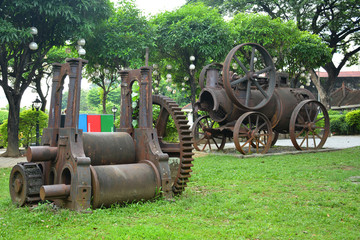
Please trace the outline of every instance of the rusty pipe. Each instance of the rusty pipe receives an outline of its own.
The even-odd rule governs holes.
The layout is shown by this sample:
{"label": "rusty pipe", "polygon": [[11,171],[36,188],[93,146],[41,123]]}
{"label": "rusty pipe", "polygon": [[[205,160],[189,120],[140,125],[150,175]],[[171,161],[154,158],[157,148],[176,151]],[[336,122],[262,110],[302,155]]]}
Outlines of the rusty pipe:
{"label": "rusty pipe", "polygon": [[41,200],[60,199],[67,198],[70,194],[71,185],[60,184],[56,184],[54,185],[45,185],[41,186],[40,191],[40,196]]}
{"label": "rusty pipe", "polygon": [[135,162],[135,147],[134,142],[132,138],[129,134],[121,132],[109,133],[102,132],[100,133],[92,132],[94,133],[83,133],[83,143],[85,155],[91,159],[91,165],[95,166],[98,165],[105,165],[126,164]]}
{"label": "rusty pipe", "polygon": [[150,165],[145,163],[137,163],[135,164],[109,165],[101,166],[92,166],[91,169],[92,186],[93,198],[93,207],[95,208],[103,206],[109,206],[115,203],[123,203],[136,201],[147,200],[154,198],[159,190],[160,186],[158,186],[160,181],[159,176],[160,176],[158,171]]}
{"label": "rusty pipe", "polygon": [[26,155],[28,163],[29,162],[40,162],[55,161],[57,156],[57,152],[58,148],[57,147],[41,146],[35,146],[31,147],[28,147]]}

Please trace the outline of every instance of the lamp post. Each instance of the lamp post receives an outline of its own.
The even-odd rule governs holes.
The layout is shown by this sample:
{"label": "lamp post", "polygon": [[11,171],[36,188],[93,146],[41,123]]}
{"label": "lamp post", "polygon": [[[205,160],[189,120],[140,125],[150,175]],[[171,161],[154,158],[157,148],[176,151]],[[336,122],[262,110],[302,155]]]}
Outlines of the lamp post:
{"label": "lamp post", "polygon": [[115,121],[115,115],[118,109],[115,105],[114,105],[111,110],[112,110],[113,114],[113,132],[116,132]]}
{"label": "lamp post", "polygon": [[33,100],[33,105],[37,112],[36,127],[36,146],[39,146],[39,116],[38,112],[42,104],[42,103],[38,98],[37,96],[34,102]]}

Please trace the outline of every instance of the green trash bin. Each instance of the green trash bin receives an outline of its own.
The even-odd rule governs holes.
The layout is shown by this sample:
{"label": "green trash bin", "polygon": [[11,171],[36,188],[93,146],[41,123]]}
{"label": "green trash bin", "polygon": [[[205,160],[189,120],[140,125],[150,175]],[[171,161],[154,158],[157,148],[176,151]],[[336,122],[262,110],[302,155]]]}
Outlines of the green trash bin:
{"label": "green trash bin", "polygon": [[113,132],[113,115],[107,114],[102,114],[101,117],[101,132]]}

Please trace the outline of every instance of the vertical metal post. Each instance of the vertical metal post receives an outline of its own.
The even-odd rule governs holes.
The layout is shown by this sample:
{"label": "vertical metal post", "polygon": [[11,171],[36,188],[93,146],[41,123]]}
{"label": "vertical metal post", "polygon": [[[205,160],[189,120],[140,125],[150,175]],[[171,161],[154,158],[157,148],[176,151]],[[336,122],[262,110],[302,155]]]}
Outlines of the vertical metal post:
{"label": "vertical metal post", "polygon": [[39,108],[36,108],[37,115],[36,126],[36,146],[39,146]]}
{"label": "vertical metal post", "polygon": [[116,132],[115,120],[115,116],[116,112],[113,112],[113,132]]}

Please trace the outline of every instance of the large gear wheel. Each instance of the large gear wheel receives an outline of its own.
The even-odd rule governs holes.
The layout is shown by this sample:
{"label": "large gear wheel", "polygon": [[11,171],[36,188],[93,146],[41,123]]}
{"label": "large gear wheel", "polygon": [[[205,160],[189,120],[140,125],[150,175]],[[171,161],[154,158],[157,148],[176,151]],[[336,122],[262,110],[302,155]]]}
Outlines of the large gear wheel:
{"label": "large gear wheel", "polygon": [[[163,152],[169,154],[170,160],[174,158],[180,160],[176,163],[170,163],[172,172],[171,172],[173,184],[172,189],[175,195],[180,195],[187,185],[188,180],[190,176],[193,158],[193,148],[192,135],[188,121],[178,105],[174,100],[165,96],[157,95],[153,95],[153,105],[159,106],[159,113],[158,118],[154,117],[154,124],[158,135],[160,146]],[[173,120],[179,137],[174,143],[173,141],[169,142],[165,139],[166,137],[167,125],[170,120],[170,115]]]}
{"label": "large gear wheel", "polygon": [[24,163],[19,163],[13,167],[10,176],[10,180],[9,185],[11,198],[13,203],[19,206],[22,206],[26,204],[34,203],[40,201],[40,188],[43,184],[43,180],[42,173],[40,166],[36,163],[32,163],[22,162]]}

